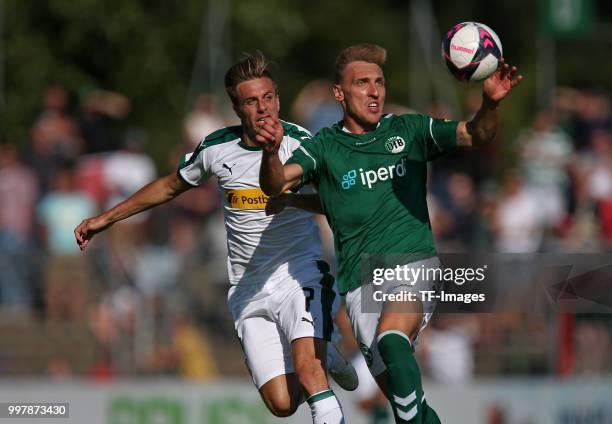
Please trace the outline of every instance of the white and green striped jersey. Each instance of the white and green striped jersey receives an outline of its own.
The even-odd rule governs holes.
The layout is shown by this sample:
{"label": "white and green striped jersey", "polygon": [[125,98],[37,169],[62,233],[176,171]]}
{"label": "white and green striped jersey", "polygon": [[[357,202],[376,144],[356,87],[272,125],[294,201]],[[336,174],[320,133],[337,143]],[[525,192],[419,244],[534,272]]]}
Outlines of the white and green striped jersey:
{"label": "white and green striped jersey", "polygon": [[[214,132],[205,138],[191,154],[186,155],[177,172],[179,177],[189,185],[197,186],[214,175],[224,196],[224,216],[227,235],[229,280],[232,285],[260,284],[265,280],[281,273],[289,273],[293,275],[304,267],[313,266],[314,261],[320,259],[321,251],[319,233],[312,214],[295,208],[288,208],[276,215],[266,217],[265,208],[268,198],[259,187],[259,173],[262,154],[260,148],[248,146],[241,140],[242,130],[241,126],[231,126]],[[301,141],[312,138],[308,131],[294,124],[282,122],[285,134],[279,150],[279,156],[283,164],[300,145]]]}

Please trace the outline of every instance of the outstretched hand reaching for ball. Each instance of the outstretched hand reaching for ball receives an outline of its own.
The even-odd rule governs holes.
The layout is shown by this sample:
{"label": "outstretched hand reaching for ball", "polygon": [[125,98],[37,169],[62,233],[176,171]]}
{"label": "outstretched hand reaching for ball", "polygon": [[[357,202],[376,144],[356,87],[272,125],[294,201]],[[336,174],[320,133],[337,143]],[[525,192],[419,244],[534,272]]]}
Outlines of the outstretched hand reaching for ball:
{"label": "outstretched hand reaching for ball", "polygon": [[483,82],[483,92],[486,99],[492,102],[497,103],[504,99],[513,88],[523,79],[522,75],[516,75],[518,70],[517,67],[506,64],[503,58],[501,58],[497,70]]}

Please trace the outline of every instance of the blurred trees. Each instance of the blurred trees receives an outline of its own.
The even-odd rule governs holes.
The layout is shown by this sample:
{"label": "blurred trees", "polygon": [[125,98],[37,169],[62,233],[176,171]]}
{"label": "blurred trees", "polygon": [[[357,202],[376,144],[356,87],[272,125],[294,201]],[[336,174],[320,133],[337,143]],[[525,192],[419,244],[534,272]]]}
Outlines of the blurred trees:
{"label": "blurred trees", "polygon": [[180,119],[185,109],[184,98],[190,75],[194,52],[198,42],[197,36],[203,12],[203,5],[196,1],[184,1],[179,8],[165,1],[132,1],[113,3],[96,0],[23,2],[16,0],[9,0],[4,3],[6,91],[6,110],[2,112],[8,138],[22,143],[27,138],[28,126],[37,111],[44,88],[51,83],[62,83],[77,96],[90,88],[99,88],[117,91],[128,96],[133,102],[132,124],[146,127],[153,136],[154,145],[168,142],[167,136],[177,137],[180,133]]}
{"label": "blurred trees", "polygon": [[[106,2],[98,0],[24,2],[17,0],[5,0],[2,4],[5,102],[1,124],[9,139],[23,144],[27,139],[29,126],[37,111],[44,88],[55,81],[67,86],[75,96],[76,106],[79,94],[92,87],[117,91],[129,97],[134,105],[128,124],[147,128],[151,139],[150,150],[159,162],[181,136],[181,121],[188,107],[192,73],[209,4],[215,1],[187,0],[172,2],[157,0],[130,0],[123,2]],[[314,78],[331,78],[334,57],[341,48],[359,41],[371,41],[385,46],[389,52],[388,72],[389,102],[409,104],[408,77],[408,41],[411,34],[409,20],[410,2],[398,0],[371,2],[363,0],[297,0],[289,2],[281,0],[235,0],[230,4],[231,60],[242,52],[260,49],[278,64],[277,74],[285,112],[301,87]],[[478,0],[467,3],[432,0],[441,33],[456,22],[467,20],[483,21],[493,27],[502,39],[506,56],[520,67],[526,78],[524,86],[508,106],[510,127],[524,125],[533,108],[525,105],[534,104],[535,39],[537,32],[537,9],[533,2],[501,2],[492,7],[490,2]],[[585,40],[568,40],[558,43],[558,75],[561,82],[599,85],[610,88],[612,79],[606,63],[586,67],[587,59],[578,52],[598,58],[597,52],[610,47],[610,37],[600,24],[597,34]],[[599,21],[605,23],[612,7],[598,3]],[[466,86],[457,84],[459,92],[464,93]]]}

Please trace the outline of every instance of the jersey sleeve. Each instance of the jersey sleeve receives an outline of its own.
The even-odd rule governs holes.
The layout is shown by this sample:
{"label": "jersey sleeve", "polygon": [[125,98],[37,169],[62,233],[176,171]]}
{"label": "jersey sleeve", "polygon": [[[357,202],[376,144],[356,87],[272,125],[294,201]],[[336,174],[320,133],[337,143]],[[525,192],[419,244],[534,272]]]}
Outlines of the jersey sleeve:
{"label": "jersey sleeve", "polygon": [[285,134],[284,138],[279,150],[279,157],[282,163],[285,163],[292,155],[294,151],[300,147],[302,143],[310,141],[312,138],[312,134],[304,128],[294,124],[288,123],[283,121],[283,127]]}
{"label": "jersey sleeve", "polygon": [[456,131],[458,125],[458,121],[434,118],[424,115],[418,115],[415,141],[419,144],[423,161],[431,161],[443,155],[453,151],[457,148]]}
{"label": "jersey sleeve", "polygon": [[191,186],[198,186],[208,179],[212,174],[211,165],[210,150],[205,149],[208,146],[205,138],[196,148],[193,152],[184,156],[179,165],[177,172],[178,178]]}
{"label": "jersey sleeve", "polygon": [[294,150],[290,158],[286,162],[286,164],[292,164],[292,163],[300,165],[303,171],[301,179],[300,186],[311,183],[318,183],[319,178],[319,174],[323,156],[322,151],[322,145],[321,138],[317,136],[307,141],[301,143],[299,147]]}

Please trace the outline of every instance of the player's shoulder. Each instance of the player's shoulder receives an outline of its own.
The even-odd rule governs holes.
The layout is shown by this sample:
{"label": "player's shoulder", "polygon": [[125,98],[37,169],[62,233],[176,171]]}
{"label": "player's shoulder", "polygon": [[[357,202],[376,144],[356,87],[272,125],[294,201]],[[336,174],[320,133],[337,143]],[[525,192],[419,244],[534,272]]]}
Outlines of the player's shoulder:
{"label": "player's shoulder", "polygon": [[242,130],[241,126],[238,125],[234,126],[230,126],[219,129],[211,133],[202,140],[199,145],[198,148],[204,149],[228,143],[234,141],[239,140],[242,134]]}
{"label": "player's shoulder", "polygon": [[399,115],[395,115],[395,119],[404,123],[412,124],[417,125],[424,124],[422,123],[429,124],[431,120],[431,122],[441,122],[445,123],[452,122],[456,122],[451,119],[433,117],[422,113],[416,112],[410,112]]}
{"label": "player's shoulder", "polygon": [[232,148],[240,140],[241,134],[241,126],[228,126],[215,131],[211,133],[203,139],[202,139],[193,152],[186,155],[181,162],[180,167],[184,167],[194,163],[198,157],[201,158],[206,158],[205,161],[208,162],[218,156],[215,153],[223,154],[215,151],[225,151],[226,148]]}
{"label": "player's shoulder", "polygon": [[384,116],[383,119],[386,119],[392,124],[400,122],[405,123],[419,122],[423,117],[424,115],[420,114],[416,112],[406,112],[408,113],[396,114],[390,113]]}
{"label": "player's shoulder", "polygon": [[402,128],[406,130],[418,131],[428,125],[428,122],[430,118],[429,116],[416,112],[410,111],[412,112],[403,113],[398,115],[394,114],[387,114],[389,123],[388,127],[394,129]]}
{"label": "player's shoulder", "polygon": [[297,124],[282,120],[279,122],[281,122],[285,135],[290,137],[301,142],[312,138],[312,134],[308,130],[301,126]]}
{"label": "player's shoulder", "polygon": [[432,128],[438,128],[441,126],[446,126],[456,124],[459,122],[452,119],[434,117],[424,114],[415,112],[404,114],[399,116],[402,125],[408,130],[419,131],[431,133]]}
{"label": "player's shoulder", "polygon": [[322,128],[318,131],[314,137],[319,140],[331,139],[333,138],[345,136],[346,132],[344,128],[344,124],[342,120],[341,120],[331,125]]}

